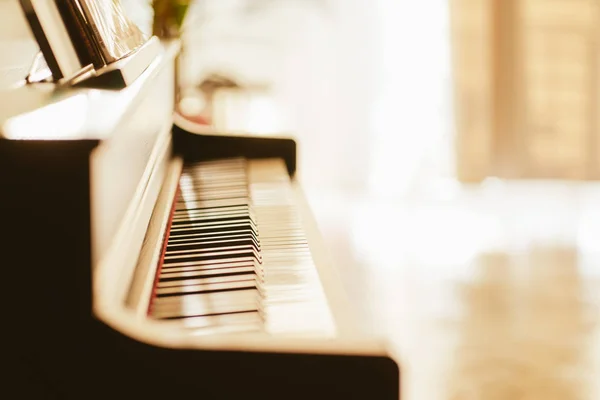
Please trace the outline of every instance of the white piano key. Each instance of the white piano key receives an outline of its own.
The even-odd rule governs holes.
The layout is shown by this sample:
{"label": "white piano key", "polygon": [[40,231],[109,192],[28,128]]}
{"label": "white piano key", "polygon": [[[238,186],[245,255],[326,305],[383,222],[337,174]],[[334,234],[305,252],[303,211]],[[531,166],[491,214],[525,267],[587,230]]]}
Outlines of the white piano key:
{"label": "white piano key", "polygon": [[191,221],[185,224],[175,225],[179,231],[185,228],[193,229],[195,228],[200,229],[204,227],[210,228],[211,227],[227,225],[238,224],[243,224],[250,225],[256,228],[251,218],[247,217],[239,217],[241,218],[225,221],[227,222],[215,221],[209,221],[205,222],[201,220],[195,221]]}
{"label": "white piano key", "polygon": [[245,323],[247,324],[237,323],[229,323],[225,322],[221,325],[202,328],[192,329],[188,332],[192,336],[200,336],[219,335],[219,336],[231,334],[250,333],[257,333],[264,332],[263,324],[261,320],[261,322]]}
{"label": "white piano key", "polygon": [[254,288],[247,289],[198,294],[191,294],[179,296],[159,297],[155,298],[152,306],[154,314],[163,313],[169,313],[173,316],[189,316],[192,312],[196,315],[209,315],[258,310],[258,305],[260,298],[259,292]]}
{"label": "white piano key", "polygon": [[232,313],[228,314],[208,316],[181,318],[179,321],[184,328],[194,329],[223,326],[224,325],[245,325],[250,324],[254,326],[258,326],[262,325],[262,319],[259,313],[255,311],[250,312]]}
{"label": "white piano key", "polygon": [[177,221],[194,220],[216,219],[218,218],[222,219],[226,218],[243,217],[255,217],[247,210],[236,210],[229,212],[201,212],[188,211],[174,214],[173,218],[173,222]]}
{"label": "white piano key", "polygon": [[[165,255],[165,260],[178,258],[179,256],[186,257],[191,255],[195,255],[202,256],[206,253],[216,254],[217,253],[227,253],[235,251],[242,251],[240,250],[253,251],[258,255],[256,246],[249,244],[236,244],[240,241],[232,241],[230,245],[225,245],[218,247],[198,247],[194,249],[186,249],[178,250],[174,249],[166,252]],[[227,244],[222,242],[220,243]]]}
{"label": "white piano key", "polygon": [[200,284],[169,287],[158,287],[155,293],[158,299],[163,296],[176,295],[188,295],[191,293],[206,293],[214,291],[221,291],[237,289],[245,289],[256,288],[257,284],[256,279],[249,279],[245,280],[238,280],[223,282],[204,283]]}
{"label": "white piano key", "polygon": [[[264,313],[264,332],[277,334],[284,333],[326,331],[331,322],[327,304],[294,201],[287,173],[282,163],[245,161],[240,159],[213,161],[186,167],[182,176],[171,233],[167,240],[167,251],[157,290],[158,296],[153,305],[153,315],[158,318],[178,318],[198,321],[193,333],[202,334],[236,332],[240,329],[263,330],[263,321],[235,322],[237,317],[216,319],[212,317],[190,317],[199,313],[224,312],[227,317],[239,314],[229,314],[238,308],[253,307]],[[226,292],[204,293],[206,297],[188,293],[210,288],[235,288],[250,282],[257,286],[249,303],[228,295],[248,289]],[[178,299],[175,303],[162,301],[172,297]],[[248,256],[249,247],[253,247],[256,253]],[[220,275],[224,271],[237,271],[233,274]],[[224,198],[231,195],[244,198]],[[243,249],[241,253],[230,250]],[[205,258],[206,254],[216,259]],[[189,294],[174,296],[182,292]]]}
{"label": "white piano key", "polygon": [[251,265],[243,265],[229,268],[196,269],[189,267],[184,269],[180,268],[174,270],[162,271],[158,282],[177,281],[195,278],[194,279],[222,276],[229,276],[247,274],[254,274],[262,277],[263,271],[255,266]]}
{"label": "white piano key", "polygon": [[222,276],[201,278],[191,279],[187,279],[179,281],[172,281],[158,282],[157,289],[173,287],[181,286],[200,285],[218,283],[240,281],[244,281],[249,280],[256,281],[256,275],[253,273],[245,273],[247,274],[242,274],[230,276]]}
{"label": "white piano key", "polygon": [[222,259],[227,259],[231,258],[253,256],[258,262],[262,259],[261,255],[251,246],[236,246],[240,249],[217,251],[210,251],[193,254],[181,254],[165,255],[163,265],[165,266],[176,263],[181,262],[208,261],[219,258]]}
{"label": "white piano key", "polygon": [[168,279],[173,279],[178,277],[201,276],[199,275],[210,276],[227,274],[229,275],[243,273],[260,273],[262,270],[256,263],[240,263],[238,264],[229,264],[225,265],[219,264],[214,264],[198,266],[192,266],[169,268],[163,268],[160,273],[159,279],[165,280]]}
{"label": "white piano key", "polygon": [[247,289],[237,291],[219,292],[207,294],[199,294],[171,297],[155,298],[152,305],[152,315],[157,318],[175,318],[189,316],[198,316],[220,314],[258,310],[259,306],[260,297],[256,289]]}
{"label": "white piano key", "polygon": [[246,198],[228,199],[208,200],[188,200],[184,198],[180,198],[176,204],[176,212],[183,210],[192,209],[200,209],[198,210],[207,209],[221,208],[245,206],[251,205],[250,204],[249,200]]}
{"label": "white piano key", "polygon": [[216,260],[208,260],[186,261],[177,262],[175,263],[163,264],[163,269],[177,268],[180,267],[196,266],[200,267],[205,266],[209,269],[212,265],[216,268],[222,268],[224,264],[238,263],[243,262],[250,264],[256,264],[257,262],[254,256],[249,256],[245,257],[237,257],[223,258]]}

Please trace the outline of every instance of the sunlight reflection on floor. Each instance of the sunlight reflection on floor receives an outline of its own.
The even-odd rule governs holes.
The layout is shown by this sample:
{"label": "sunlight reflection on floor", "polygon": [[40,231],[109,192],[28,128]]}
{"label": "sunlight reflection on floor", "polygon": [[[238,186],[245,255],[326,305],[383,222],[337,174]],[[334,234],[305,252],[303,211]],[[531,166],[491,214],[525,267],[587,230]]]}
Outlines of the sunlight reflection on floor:
{"label": "sunlight reflection on floor", "polygon": [[[487,185],[461,187],[453,196],[438,198],[429,194],[416,194],[405,200],[384,200],[375,196],[346,197],[338,192],[311,194],[309,198],[327,241],[331,239],[330,230],[347,232],[347,242],[332,239],[330,247],[334,255],[345,253],[343,267],[350,271],[344,282],[355,302],[360,302],[374,332],[385,332],[399,350],[407,376],[406,399],[491,399],[539,398],[564,399],[596,398],[594,371],[598,371],[596,357],[599,340],[597,321],[600,299],[600,253],[594,244],[600,236],[600,185],[557,182],[511,182],[491,181]],[[355,267],[348,268],[348,258]]]}

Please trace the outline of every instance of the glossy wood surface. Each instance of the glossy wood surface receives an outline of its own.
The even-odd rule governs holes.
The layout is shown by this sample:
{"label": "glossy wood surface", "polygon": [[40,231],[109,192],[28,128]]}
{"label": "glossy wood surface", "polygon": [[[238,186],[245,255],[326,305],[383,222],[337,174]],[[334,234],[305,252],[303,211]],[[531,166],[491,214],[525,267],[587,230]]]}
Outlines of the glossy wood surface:
{"label": "glossy wood surface", "polygon": [[[123,90],[106,90],[60,87],[47,83],[19,86],[17,82],[4,90],[0,90],[0,138],[11,140],[30,140],[34,139],[45,140],[100,140],[110,138],[118,127],[140,103],[153,80],[166,60],[170,59],[178,50],[178,45],[173,43],[165,45],[160,53],[137,80]],[[17,59],[21,62],[31,54],[31,44],[26,40],[16,41],[12,40],[0,41],[0,49],[5,48],[12,50],[10,58],[0,62],[0,69],[5,66],[10,67],[10,59]]]}

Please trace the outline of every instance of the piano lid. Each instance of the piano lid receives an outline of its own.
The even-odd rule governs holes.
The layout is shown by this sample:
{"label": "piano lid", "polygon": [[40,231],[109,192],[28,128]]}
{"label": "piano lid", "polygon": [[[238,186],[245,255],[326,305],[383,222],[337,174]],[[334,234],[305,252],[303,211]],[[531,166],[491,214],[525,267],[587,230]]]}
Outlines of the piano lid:
{"label": "piano lid", "polygon": [[161,44],[161,52],[139,78],[126,88],[119,90],[111,90],[77,87],[62,87],[49,83],[26,85],[0,90],[0,140],[105,140],[112,134],[122,121],[144,98],[144,94],[164,65],[166,60],[172,60],[179,50],[179,44],[174,42],[167,45]]}

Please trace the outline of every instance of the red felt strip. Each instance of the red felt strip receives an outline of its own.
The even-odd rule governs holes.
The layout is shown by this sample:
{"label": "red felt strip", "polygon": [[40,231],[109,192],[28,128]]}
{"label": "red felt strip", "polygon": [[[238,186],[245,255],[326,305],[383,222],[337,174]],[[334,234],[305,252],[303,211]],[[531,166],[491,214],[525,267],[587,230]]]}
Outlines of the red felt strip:
{"label": "red felt strip", "polygon": [[176,194],[173,200],[172,208],[171,209],[166,231],[165,230],[163,241],[163,246],[157,268],[151,298],[148,309],[147,314],[149,316],[151,315],[153,303],[156,297],[156,293],[159,279],[162,269],[163,265],[169,237],[177,201],[180,194],[180,190],[179,185]]}

